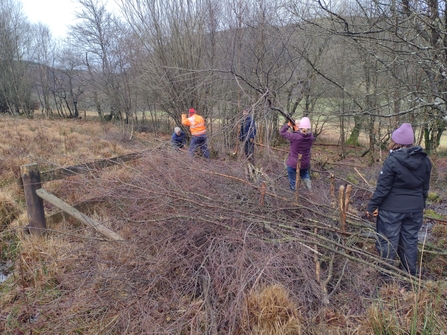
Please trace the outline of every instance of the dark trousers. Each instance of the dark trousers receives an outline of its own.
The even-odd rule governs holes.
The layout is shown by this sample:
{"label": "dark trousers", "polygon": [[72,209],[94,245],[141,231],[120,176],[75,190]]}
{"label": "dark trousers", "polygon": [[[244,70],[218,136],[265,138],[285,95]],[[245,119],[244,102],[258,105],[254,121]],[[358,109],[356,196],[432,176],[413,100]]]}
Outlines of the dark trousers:
{"label": "dark trousers", "polygon": [[393,264],[397,256],[399,256],[400,266],[412,275],[416,275],[418,248],[417,250],[418,238],[418,233],[421,228],[423,221],[423,211],[412,213],[398,213],[379,209],[376,226],[377,236],[376,247],[381,257],[386,260],[389,264]]}
{"label": "dark trousers", "polygon": [[171,145],[177,152],[179,149],[183,149],[184,148],[184,144],[180,142],[173,141],[172,143],[171,141]]}
{"label": "dark trousers", "polygon": [[207,140],[206,135],[203,135],[199,136],[192,136],[192,137],[189,149],[189,154],[193,157],[196,150],[197,149],[199,149],[204,157],[209,159],[210,155],[209,151],[207,147]]}
{"label": "dark trousers", "polygon": [[254,150],[255,146],[254,142],[249,142],[251,141],[247,140],[244,143],[244,151],[245,155],[249,161],[253,164],[254,164]]}

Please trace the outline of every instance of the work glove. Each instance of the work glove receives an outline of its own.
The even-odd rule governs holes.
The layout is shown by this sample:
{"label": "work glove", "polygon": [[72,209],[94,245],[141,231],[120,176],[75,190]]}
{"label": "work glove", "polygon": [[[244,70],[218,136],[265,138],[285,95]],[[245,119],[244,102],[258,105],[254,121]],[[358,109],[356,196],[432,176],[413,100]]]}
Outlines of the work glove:
{"label": "work glove", "polygon": [[372,214],[367,211],[366,214],[367,218],[369,219],[373,217],[377,217],[378,215],[378,209],[375,209],[372,213]]}
{"label": "work glove", "polygon": [[181,114],[181,116],[182,120],[187,118],[186,115],[187,114]]}
{"label": "work glove", "polygon": [[292,124],[293,123],[289,121],[288,124],[288,126],[292,128],[294,132],[295,131],[298,131],[298,126],[295,124],[296,125]]}

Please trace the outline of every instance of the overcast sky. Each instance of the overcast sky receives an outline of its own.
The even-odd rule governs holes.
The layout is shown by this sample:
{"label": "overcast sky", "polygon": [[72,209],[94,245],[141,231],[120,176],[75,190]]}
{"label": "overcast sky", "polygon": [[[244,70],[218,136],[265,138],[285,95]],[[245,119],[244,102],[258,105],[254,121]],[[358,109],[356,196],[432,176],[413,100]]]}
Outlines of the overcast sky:
{"label": "overcast sky", "polygon": [[[23,9],[28,18],[31,23],[36,23],[41,22],[49,27],[54,37],[61,38],[65,37],[68,25],[73,24],[75,18],[74,14],[78,5],[77,0],[20,0],[22,3]],[[103,2],[108,4],[106,5],[111,8],[116,7],[114,0],[103,0]]]}

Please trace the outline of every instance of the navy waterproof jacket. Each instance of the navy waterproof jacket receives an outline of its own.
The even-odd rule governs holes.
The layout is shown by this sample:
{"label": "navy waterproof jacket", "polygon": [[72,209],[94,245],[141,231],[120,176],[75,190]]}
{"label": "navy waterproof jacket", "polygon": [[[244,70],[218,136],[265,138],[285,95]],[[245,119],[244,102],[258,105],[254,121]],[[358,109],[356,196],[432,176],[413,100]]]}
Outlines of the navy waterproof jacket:
{"label": "navy waterproof jacket", "polygon": [[289,124],[284,124],[280,130],[280,135],[286,139],[290,141],[290,148],[289,155],[286,162],[286,165],[293,168],[297,167],[298,154],[302,154],[300,169],[305,169],[309,168],[310,164],[311,156],[311,148],[313,143],[315,139],[312,133],[304,134],[298,131],[296,132],[288,132]]}
{"label": "navy waterproof jacket", "polygon": [[368,205],[367,211],[371,213],[376,209],[389,211],[399,213],[414,213],[423,211],[428,194],[430,179],[432,165],[427,155],[420,146],[416,146],[392,151],[386,159],[380,173],[375,191]]}
{"label": "navy waterproof jacket", "polygon": [[241,141],[245,141],[255,137],[256,135],[256,129],[255,122],[251,116],[252,115],[247,115],[243,121],[241,125],[241,127],[239,135],[239,140]]}
{"label": "navy waterproof jacket", "polygon": [[186,137],[184,132],[182,131],[181,130],[180,135],[178,135],[174,132],[171,137],[171,142],[174,146],[175,145],[180,148],[183,148],[186,143]]}

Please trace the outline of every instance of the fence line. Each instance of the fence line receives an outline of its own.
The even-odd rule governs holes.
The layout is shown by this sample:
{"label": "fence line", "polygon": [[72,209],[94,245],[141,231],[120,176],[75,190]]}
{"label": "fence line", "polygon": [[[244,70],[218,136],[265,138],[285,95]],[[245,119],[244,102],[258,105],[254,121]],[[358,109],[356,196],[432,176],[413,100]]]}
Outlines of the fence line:
{"label": "fence line", "polygon": [[[27,227],[30,233],[36,233],[40,234],[46,230],[46,221],[43,203],[44,200],[52,204],[64,212],[93,228],[107,238],[113,240],[123,240],[123,238],[98,222],[90,218],[75,208],[42,188],[42,183],[61,179],[71,176],[85,173],[130,161],[135,160],[142,157],[144,151],[133,153],[83,164],[77,165],[40,172],[37,163],[21,165],[21,177],[18,182],[23,188],[25,195],[27,213],[29,222]],[[51,221],[55,221],[55,218],[62,216],[58,212],[57,215],[53,215]]]}
{"label": "fence line", "polygon": [[[140,151],[142,152],[132,153],[107,159],[104,159],[88,163],[59,168],[51,170],[45,171],[40,172],[41,182],[45,182],[57,180],[67,177],[75,175],[87,173],[94,169],[102,169],[104,168],[140,158],[143,154],[144,151]],[[17,181],[18,184],[23,187],[23,179],[21,176]]]}

